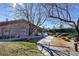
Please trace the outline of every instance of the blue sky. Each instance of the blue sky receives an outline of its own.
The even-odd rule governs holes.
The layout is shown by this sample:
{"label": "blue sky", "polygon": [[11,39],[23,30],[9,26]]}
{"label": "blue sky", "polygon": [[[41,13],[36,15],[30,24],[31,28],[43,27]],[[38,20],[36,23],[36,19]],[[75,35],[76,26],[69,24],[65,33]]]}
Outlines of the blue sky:
{"label": "blue sky", "polygon": [[10,12],[11,9],[10,4],[4,4],[0,3],[0,21],[5,21],[6,18],[10,18],[11,15]]}
{"label": "blue sky", "polygon": [[[14,4],[9,4],[3,3],[5,4],[1,3],[0,4],[0,23],[2,21],[6,21],[6,18],[10,19],[8,20],[13,20],[14,18],[12,13],[11,12],[12,8],[13,10],[12,5]],[[75,6],[77,7],[71,7],[70,12],[72,18],[75,22],[79,17],[79,7]],[[47,21],[46,21],[43,26],[46,26],[52,28],[54,24],[56,27],[57,25],[55,24],[59,24],[58,23],[57,21],[51,21],[53,22]],[[74,5],[74,4],[73,3],[73,5]]]}

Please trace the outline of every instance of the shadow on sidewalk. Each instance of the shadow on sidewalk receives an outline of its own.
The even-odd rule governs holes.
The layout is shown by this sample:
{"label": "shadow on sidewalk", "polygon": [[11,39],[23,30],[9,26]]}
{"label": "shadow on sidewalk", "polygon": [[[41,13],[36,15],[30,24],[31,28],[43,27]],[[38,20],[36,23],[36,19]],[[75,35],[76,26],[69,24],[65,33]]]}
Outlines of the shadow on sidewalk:
{"label": "shadow on sidewalk", "polygon": [[47,47],[42,44],[38,43],[38,45],[42,47],[42,49],[46,50],[51,56],[54,56],[54,53],[59,56],[70,56],[70,55],[64,52],[57,50],[52,49]]}

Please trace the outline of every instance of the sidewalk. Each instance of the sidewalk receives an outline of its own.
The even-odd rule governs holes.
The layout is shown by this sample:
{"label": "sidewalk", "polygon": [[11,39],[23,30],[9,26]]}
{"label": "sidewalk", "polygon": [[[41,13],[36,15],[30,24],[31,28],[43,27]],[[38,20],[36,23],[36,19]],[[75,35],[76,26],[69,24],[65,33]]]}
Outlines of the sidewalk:
{"label": "sidewalk", "polygon": [[[65,48],[61,47],[54,46],[55,45],[51,43],[52,38],[54,41],[53,37],[49,36],[47,37],[46,37],[42,39],[38,42],[37,41],[37,46],[38,48],[44,55],[49,56],[79,56],[79,53],[77,52],[72,51],[68,50],[66,52]],[[50,46],[51,44],[52,46]]]}

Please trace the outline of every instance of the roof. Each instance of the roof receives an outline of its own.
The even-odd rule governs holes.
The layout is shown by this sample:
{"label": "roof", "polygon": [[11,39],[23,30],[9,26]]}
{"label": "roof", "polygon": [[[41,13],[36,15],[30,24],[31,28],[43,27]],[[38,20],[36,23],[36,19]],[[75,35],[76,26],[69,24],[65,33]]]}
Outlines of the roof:
{"label": "roof", "polygon": [[5,26],[15,24],[22,22],[27,22],[25,23],[30,24],[37,27],[37,26],[30,22],[24,19],[17,19],[19,20],[14,20],[10,21],[0,22],[0,27],[3,26]]}

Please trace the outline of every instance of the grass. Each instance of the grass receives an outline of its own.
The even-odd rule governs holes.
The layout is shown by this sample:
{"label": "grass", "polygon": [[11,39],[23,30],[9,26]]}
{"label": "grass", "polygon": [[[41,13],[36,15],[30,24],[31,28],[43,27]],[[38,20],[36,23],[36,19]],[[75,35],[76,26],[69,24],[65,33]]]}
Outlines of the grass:
{"label": "grass", "polygon": [[37,48],[36,44],[31,42],[6,42],[4,43],[0,43],[0,56],[42,56],[43,55]]}

